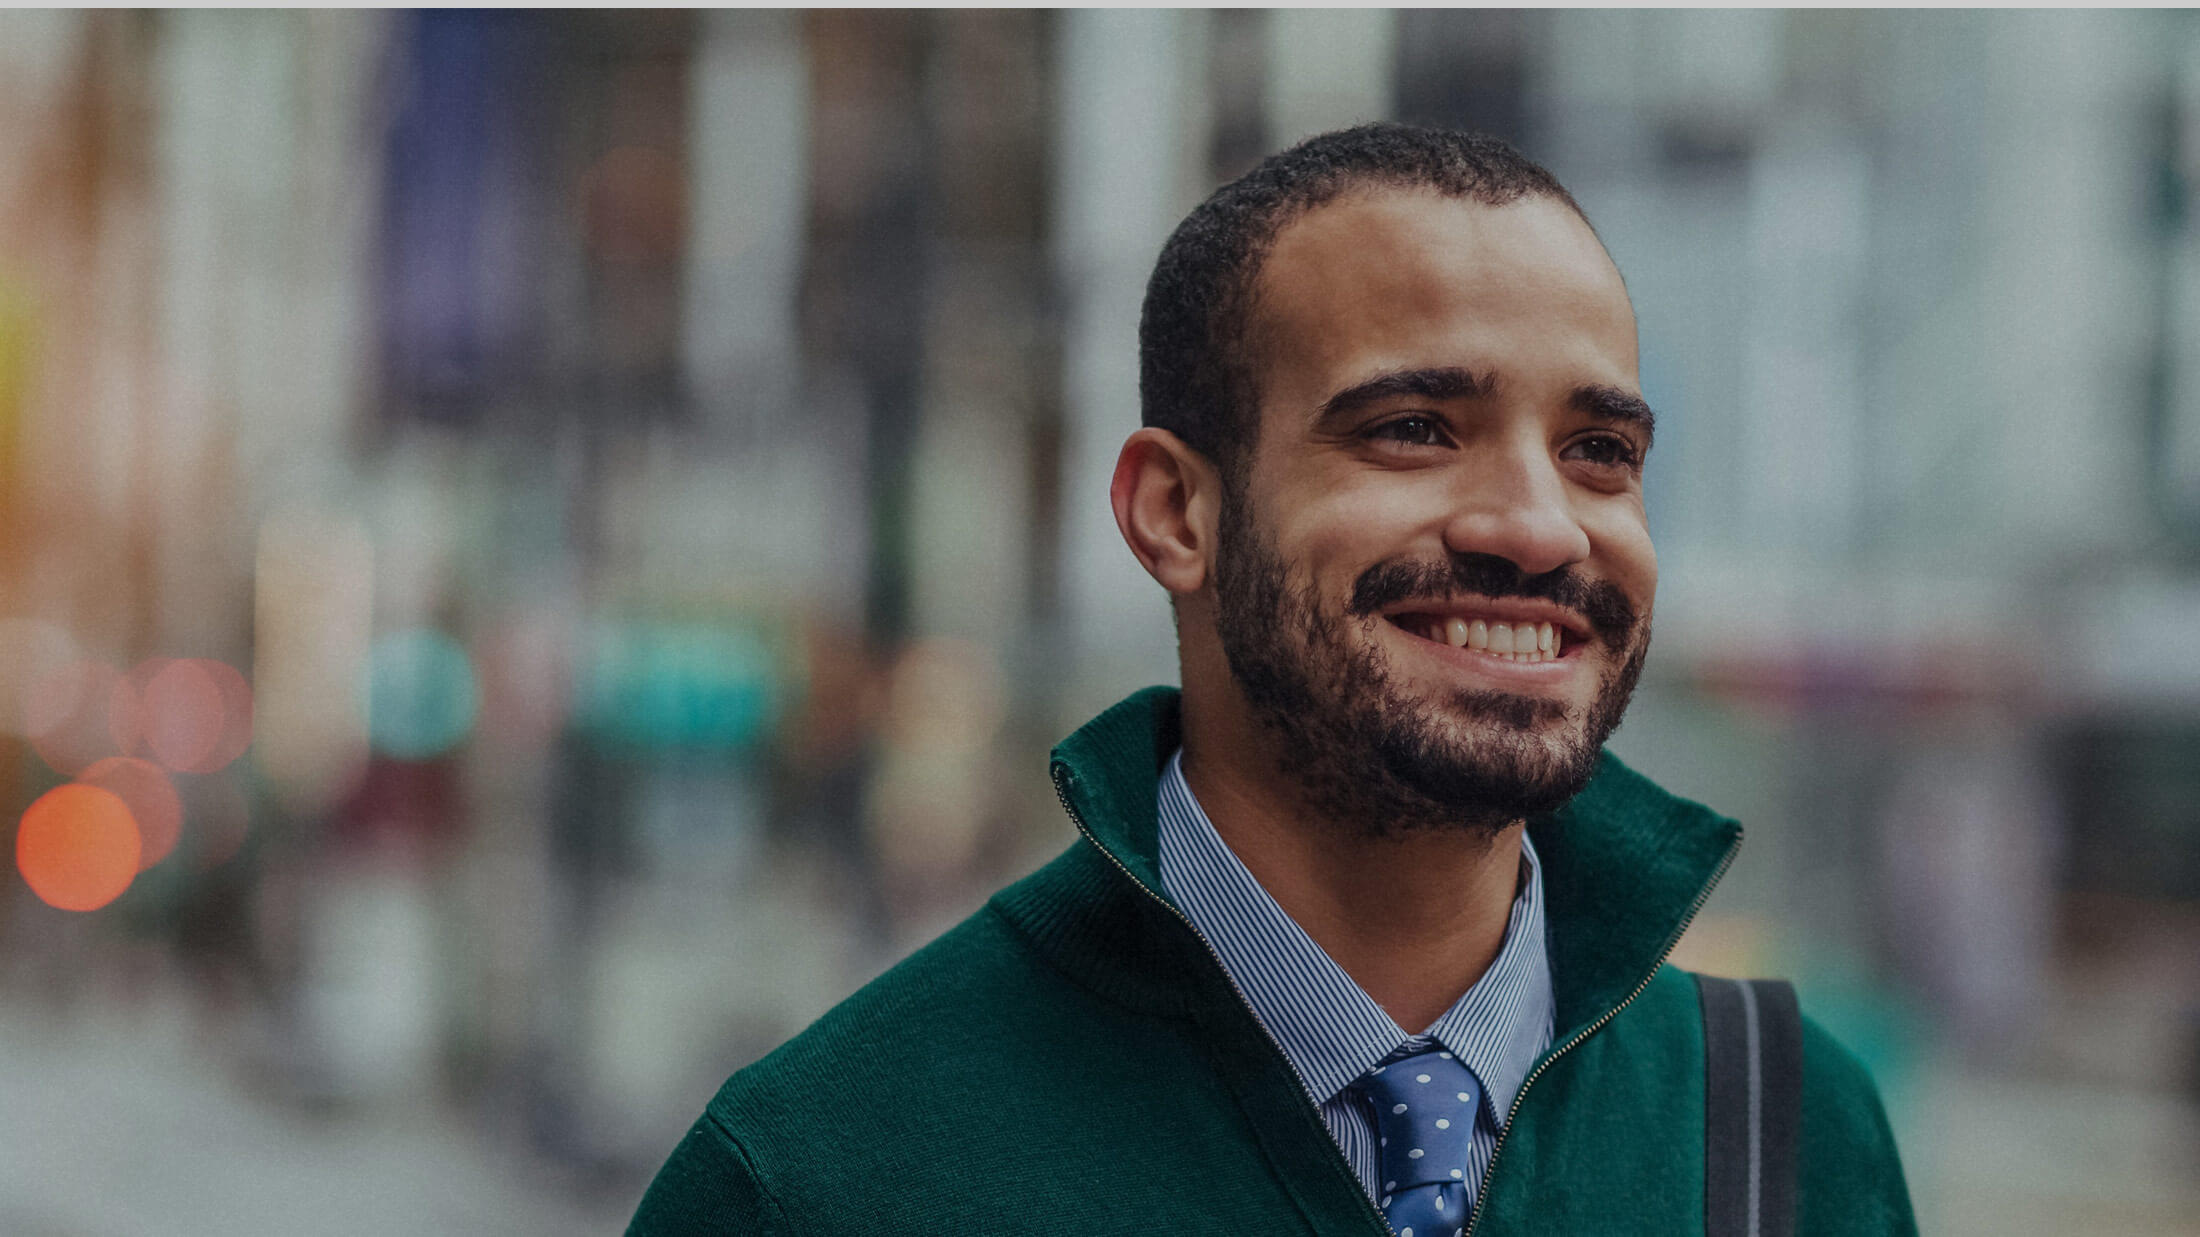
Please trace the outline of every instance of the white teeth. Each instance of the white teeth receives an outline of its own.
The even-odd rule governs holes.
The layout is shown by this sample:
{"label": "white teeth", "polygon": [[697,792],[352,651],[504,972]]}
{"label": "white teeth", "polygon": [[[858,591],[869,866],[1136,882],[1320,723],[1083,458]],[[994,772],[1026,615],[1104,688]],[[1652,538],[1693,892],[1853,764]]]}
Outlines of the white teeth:
{"label": "white teeth", "polygon": [[1455,648],[1468,648],[1520,663],[1535,664],[1558,660],[1564,647],[1564,629],[1550,623],[1510,623],[1453,617],[1433,619],[1416,632],[1429,640]]}

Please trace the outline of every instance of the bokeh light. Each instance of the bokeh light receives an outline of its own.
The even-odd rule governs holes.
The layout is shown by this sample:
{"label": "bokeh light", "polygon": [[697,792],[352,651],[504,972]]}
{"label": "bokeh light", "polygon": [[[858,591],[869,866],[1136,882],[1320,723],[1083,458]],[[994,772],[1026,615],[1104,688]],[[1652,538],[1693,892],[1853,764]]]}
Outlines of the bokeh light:
{"label": "bokeh light", "polygon": [[479,690],[470,658],[458,643],[439,631],[423,628],[393,633],[376,642],[369,655],[362,692],[370,742],[376,750],[398,759],[421,760],[441,755],[465,739],[475,723],[479,705]]}
{"label": "bokeh light", "polygon": [[140,869],[142,842],[135,822],[125,801],[110,790],[74,782],[47,792],[26,808],[17,833],[17,865],[27,884],[40,899],[61,910],[88,911],[107,905],[127,889]]}
{"label": "bokeh light", "polygon": [[140,870],[154,866],[173,853],[181,833],[184,817],[182,801],[163,769],[148,761],[132,757],[112,757],[95,762],[79,775],[78,782],[110,791],[123,800],[136,824],[141,841]]}
{"label": "bokeh light", "polygon": [[[39,755],[57,772],[74,775],[98,760],[123,753],[115,740],[114,709],[117,696],[129,700],[129,686],[120,671],[102,662],[78,659],[42,675],[31,684],[24,703],[27,734]],[[124,737],[129,737],[129,722],[124,721]]]}
{"label": "bokeh light", "polygon": [[617,744],[646,748],[735,749],[761,738],[778,711],[783,669],[771,646],[752,630],[734,626],[623,624],[601,628],[593,642],[579,710],[589,731]]}
{"label": "bokeh light", "polygon": [[[137,697],[136,727],[146,753],[166,768],[180,772],[206,773],[218,770],[237,758],[251,744],[251,690],[240,672],[225,663],[209,659],[175,659],[146,663],[131,679],[144,679]],[[119,740],[123,727],[118,723],[115,728]]]}

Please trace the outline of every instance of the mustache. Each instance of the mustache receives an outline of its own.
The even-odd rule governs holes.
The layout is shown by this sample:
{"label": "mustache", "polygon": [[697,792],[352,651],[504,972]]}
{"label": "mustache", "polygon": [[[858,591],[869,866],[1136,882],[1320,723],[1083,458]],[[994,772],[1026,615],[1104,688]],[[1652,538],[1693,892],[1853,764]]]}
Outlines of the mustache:
{"label": "mustache", "polygon": [[1454,554],[1446,561],[1388,560],[1373,565],[1356,578],[1347,610],[1355,617],[1369,617],[1388,607],[1415,601],[1441,602],[1464,594],[1499,599],[1517,598],[1549,601],[1581,617],[1602,642],[1621,648],[1638,623],[1639,613],[1621,589],[1609,581],[1590,580],[1569,566],[1538,575],[1528,576],[1506,558],[1483,554]]}

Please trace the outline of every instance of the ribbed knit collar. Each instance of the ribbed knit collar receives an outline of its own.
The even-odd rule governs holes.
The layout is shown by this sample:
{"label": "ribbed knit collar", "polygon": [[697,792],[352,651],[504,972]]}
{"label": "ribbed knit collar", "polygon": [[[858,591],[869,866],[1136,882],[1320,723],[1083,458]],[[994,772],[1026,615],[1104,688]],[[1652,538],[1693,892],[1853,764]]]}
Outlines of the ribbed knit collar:
{"label": "ribbed knit collar", "polygon": [[[1589,786],[1560,811],[1530,820],[1528,830],[1542,865],[1558,1044],[1620,1005],[1649,977],[1730,861],[1742,833],[1738,823],[1664,791],[1606,752]],[[1183,918],[1167,896],[1159,868],[1156,793],[1160,771],[1181,742],[1178,691],[1159,687],[1142,690],[1092,720],[1053,749],[1052,770],[1058,791],[1091,842],[1132,880]]]}

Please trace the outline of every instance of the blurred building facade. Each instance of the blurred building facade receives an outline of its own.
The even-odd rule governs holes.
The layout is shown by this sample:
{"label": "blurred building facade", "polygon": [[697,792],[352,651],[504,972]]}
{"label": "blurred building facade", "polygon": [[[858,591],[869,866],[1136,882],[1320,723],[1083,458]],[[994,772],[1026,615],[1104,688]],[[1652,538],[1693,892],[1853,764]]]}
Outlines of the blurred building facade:
{"label": "blurred building facade", "polygon": [[[59,910],[20,872],[0,892],[0,1040],[19,1061],[70,1061],[70,1043],[163,1044],[147,1057],[247,1114],[325,1113],[354,1133],[441,1113],[458,1153],[389,1168],[481,1197],[537,1173],[572,1210],[511,1220],[532,1232],[619,1215],[716,1083],[1073,837],[1038,770],[1051,741],[1130,688],[1175,677],[1167,607],[1118,539],[1104,494],[1116,447],[1136,421],[1137,304],[1162,238],[1209,189],[1299,136],[1376,117],[1495,131],[1549,165],[1585,205],[1631,285],[1661,442],[1647,485],[1663,570],[1656,657],[1615,750],[1659,779],[1744,820],[1752,842],[1680,954],[1709,971],[1791,974],[1887,1087],[1928,1228],[1946,1232],[2117,1231],[2200,1232],[2200,761],[2200,23],[2189,14],[1120,10],[1115,12],[19,13],[0,18],[0,789],[10,820],[106,758],[160,766],[182,809],[180,841],[95,911]],[[0,1185],[0,1228],[133,1232],[283,1228],[279,1212],[192,1211],[52,1162]],[[223,664],[249,680],[250,750],[206,772],[114,719],[152,713],[165,658]],[[20,1066],[0,1112],[46,1112]]]}

